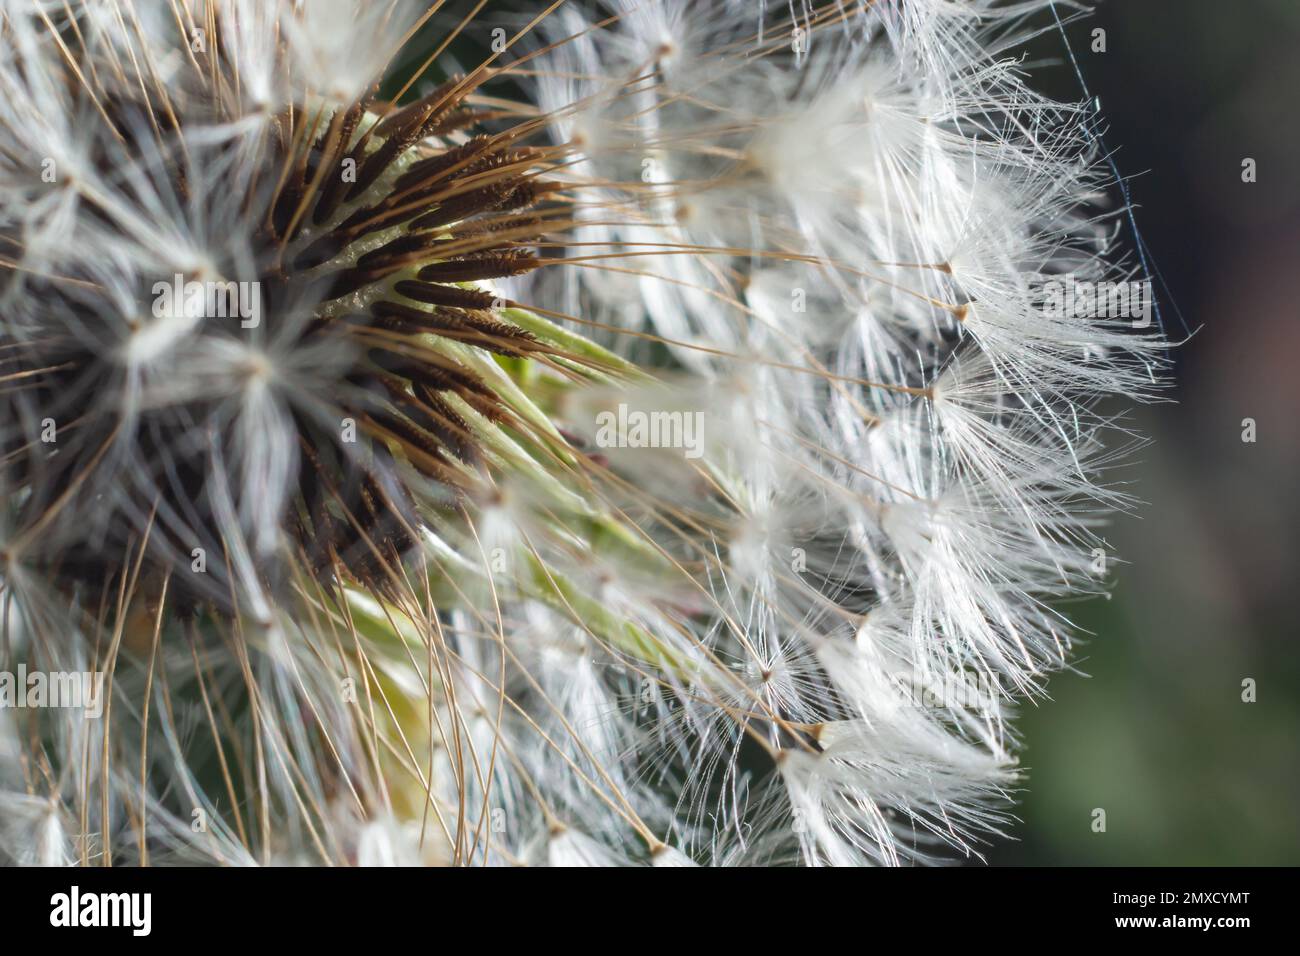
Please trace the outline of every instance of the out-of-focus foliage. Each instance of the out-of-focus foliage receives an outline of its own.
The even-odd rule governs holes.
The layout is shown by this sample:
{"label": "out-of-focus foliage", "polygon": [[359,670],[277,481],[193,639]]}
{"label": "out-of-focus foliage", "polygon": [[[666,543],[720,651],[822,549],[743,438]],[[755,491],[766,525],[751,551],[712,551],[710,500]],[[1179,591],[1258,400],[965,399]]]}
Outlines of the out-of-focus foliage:
{"label": "out-of-focus foliage", "polygon": [[[1200,330],[1176,352],[1178,404],[1150,407],[1135,424],[1154,442],[1123,475],[1144,502],[1141,519],[1122,519],[1108,535],[1122,559],[1113,600],[1075,609],[1080,624],[1096,636],[1080,651],[1079,671],[1053,680],[1053,701],[1022,716],[1029,776],[1014,842],[997,845],[988,856],[995,863],[1074,864],[1297,864],[1300,854],[1300,663],[1296,644],[1300,447],[1300,379],[1292,368],[1300,348],[1293,275],[1300,252],[1300,133],[1288,104],[1300,83],[1300,7],[1286,0],[1232,6],[1208,0],[1113,0],[1067,30],[1091,91],[1101,99],[1109,144],[1130,184],[1141,228],[1169,288],[1163,303],[1172,339]],[[1074,72],[1065,64],[1051,77],[1063,96],[1078,92]],[[1258,182],[1242,183],[1244,158],[1257,160]],[[1092,30],[1106,29],[1106,53],[1091,52]],[[1058,34],[1041,39],[1043,56],[1060,54]],[[1255,419],[1257,442],[1242,442],[1242,420]],[[1256,680],[1257,702],[1241,701],[1245,678]],[[1106,810],[1106,833],[1093,832],[1094,809]]]}

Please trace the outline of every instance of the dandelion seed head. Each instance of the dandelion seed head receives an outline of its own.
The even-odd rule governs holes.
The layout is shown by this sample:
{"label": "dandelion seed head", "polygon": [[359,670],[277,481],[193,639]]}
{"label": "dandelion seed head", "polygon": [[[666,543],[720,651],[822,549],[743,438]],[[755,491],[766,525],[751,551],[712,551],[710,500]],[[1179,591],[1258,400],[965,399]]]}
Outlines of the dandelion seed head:
{"label": "dandelion seed head", "polygon": [[1132,267],[1097,243],[1102,176],[1086,108],[1041,98],[1010,56],[1046,2],[899,0],[770,5],[730,0],[595,0],[519,18],[410,2],[218,0],[192,5],[3,2],[0,8],[0,408],[0,612],[8,649],[51,670],[110,669],[111,725],[43,711],[52,746],[35,755],[13,727],[0,731],[0,804],[19,808],[0,832],[0,855],[21,862],[67,860],[93,829],[106,862],[624,865],[913,863],[972,853],[1003,826],[1017,780],[1012,709],[1069,660],[1070,628],[1051,601],[1101,589],[1091,568],[1100,517],[1131,502],[1104,475],[1134,439],[1094,408],[1105,395],[1141,396],[1158,368],[1159,335],[1124,318],[1051,309],[1048,283],[1132,280]]}

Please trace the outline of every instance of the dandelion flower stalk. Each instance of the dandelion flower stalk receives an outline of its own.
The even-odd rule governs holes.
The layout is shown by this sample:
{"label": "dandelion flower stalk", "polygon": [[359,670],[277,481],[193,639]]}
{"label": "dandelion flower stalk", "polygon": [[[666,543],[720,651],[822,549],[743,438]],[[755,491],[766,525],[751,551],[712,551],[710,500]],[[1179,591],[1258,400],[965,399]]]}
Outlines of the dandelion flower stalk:
{"label": "dandelion flower stalk", "polygon": [[0,20],[0,649],[7,671],[100,677],[99,701],[0,709],[0,855],[18,863],[891,864],[973,853],[1003,822],[1018,777],[1008,711],[1068,660],[1072,632],[1052,599],[1094,592],[1098,522],[1128,500],[1101,478],[1130,439],[1094,409],[1105,395],[1137,396],[1155,384],[1157,337],[1126,320],[1055,308],[1043,289],[1055,281],[1127,281],[1133,268],[1113,254],[1090,112],[1034,93],[1015,54],[1046,2],[847,0],[791,8],[741,0],[600,0],[488,15],[472,4],[345,0],[135,0],[113,4],[4,0]]}

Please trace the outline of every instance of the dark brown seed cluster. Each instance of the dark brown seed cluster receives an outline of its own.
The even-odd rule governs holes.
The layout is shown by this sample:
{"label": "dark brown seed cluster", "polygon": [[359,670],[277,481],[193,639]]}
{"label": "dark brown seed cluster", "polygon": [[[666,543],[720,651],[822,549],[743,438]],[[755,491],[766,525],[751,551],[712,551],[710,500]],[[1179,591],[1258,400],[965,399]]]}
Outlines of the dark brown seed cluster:
{"label": "dark brown seed cluster", "polygon": [[[265,338],[291,336],[305,349],[327,345],[350,357],[325,402],[332,417],[293,407],[298,463],[296,492],[282,520],[303,564],[324,581],[354,580],[382,592],[429,509],[451,511],[474,486],[482,458],[474,426],[458,408],[467,407],[491,422],[512,425],[510,413],[484,378],[431,341],[430,335],[504,356],[539,356],[556,350],[499,316],[493,294],[465,284],[524,274],[540,264],[532,247],[548,227],[546,199],[556,188],[540,179],[540,151],[518,145],[518,132],[469,134],[482,117],[464,104],[474,82],[454,78],[417,102],[395,109],[370,99],[333,112],[299,107],[279,115],[247,195],[223,200],[242,203],[255,268],[220,262],[223,279],[257,279]],[[158,592],[165,580],[180,609],[210,606],[233,612],[231,517],[244,512],[237,472],[237,426],[212,397],[126,412],[120,400],[129,384],[111,354],[117,343],[93,280],[45,281],[28,276],[24,302],[39,303],[19,322],[0,323],[0,398],[3,483],[22,495],[14,540],[22,542],[21,560],[37,562],[71,585],[113,594],[124,581]],[[124,139],[119,149],[162,166],[178,201],[192,201],[182,129],[170,128],[166,104],[140,101],[105,105]],[[192,334],[239,336],[239,323],[205,324]],[[422,475],[420,504],[402,473]],[[42,422],[56,423],[57,440],[41,441]],[[274,587],[278,571],[260,566],[258,572]],[[111,229],[115,212],[91,208]],[[0,237],[21,248],[21,233]],[[200,553],[207,569],[194,572]]]}

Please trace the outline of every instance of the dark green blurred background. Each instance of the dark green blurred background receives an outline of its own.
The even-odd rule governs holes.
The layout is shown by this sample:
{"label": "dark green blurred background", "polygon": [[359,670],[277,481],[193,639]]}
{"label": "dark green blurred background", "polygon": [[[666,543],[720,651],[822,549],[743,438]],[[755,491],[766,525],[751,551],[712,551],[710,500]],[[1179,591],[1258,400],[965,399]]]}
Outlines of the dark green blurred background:
{"label": "dark green blurred background", "polygon": [[[1300,660],[1297,474],[1300,470],[1300,107],[1300,2],[1286,0],[1103,0],[1093,15],[1066,28],[1080,66],[1108,124],[1105,139],[1130,186],[1140,228],[1168,287],[1161,299],[1171,337],[1196,336],[1175,351],[1177,403],[1147,407],[1134,422],[1153,442],[1122,475],[1145,502],[1140,518],[1118,520],[1107,534],[1122,559],[1112,600],[1071,609],[1091,635],[1076,664],[1082,673],[1054,678],[1051,702],[1021,713],[1028,778],[1012,842],[997,843],[987,856],[999,864],[1300,864]],[[1034,54],[1057,61],[1033,67],[1037,85],[1064,97],[1078,93],[1078,79],[1062,56],[1061,35],[1051,32],[1034,44]],[[1257,161],[1258,182],[1242,183],[1242,160]],[[1242,702],[1244,678],[1256,680],[1257,703]],[[1093,29],[1106,30],[1106,53],[1092,52]],[[1256,420],[1257,442],[1242,442],[1244,418]],[[1106,833],[1092,831],[1093,809],[1106,810]]]}

